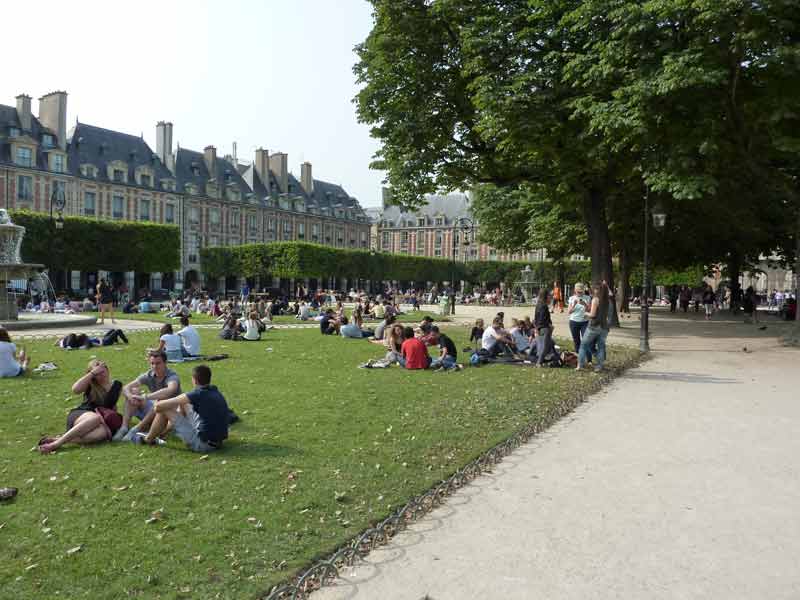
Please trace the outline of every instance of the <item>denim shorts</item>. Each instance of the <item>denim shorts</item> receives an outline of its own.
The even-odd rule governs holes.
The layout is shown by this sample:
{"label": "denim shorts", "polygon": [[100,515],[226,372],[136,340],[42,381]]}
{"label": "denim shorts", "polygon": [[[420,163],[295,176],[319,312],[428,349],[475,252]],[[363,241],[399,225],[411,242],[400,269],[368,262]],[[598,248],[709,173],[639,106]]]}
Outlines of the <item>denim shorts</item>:
{"label": "denim shorts", "polygon": [[178,413],[173,420],[174,432],[189,446],[192,451],[197,452],[206,453],[218,449],[199,438],[199,429],[200,423],[198,414],[192,410],[188,417]]}

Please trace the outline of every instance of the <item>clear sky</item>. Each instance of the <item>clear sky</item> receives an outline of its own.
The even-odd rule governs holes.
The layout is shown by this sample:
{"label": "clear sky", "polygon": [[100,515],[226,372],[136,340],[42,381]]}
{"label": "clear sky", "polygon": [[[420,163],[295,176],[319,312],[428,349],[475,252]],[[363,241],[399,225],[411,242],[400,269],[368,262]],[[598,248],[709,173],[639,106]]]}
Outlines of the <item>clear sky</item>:
{"label": "clear sky", "polygon": [[236,140],[240,162],[251,162],[257,146],[288,153],[290,169],[299,176],[301,161],[312,162],[314,178],[339,183],[365,207],[379,205],[382,174],[367,168],[377,146],[364,125],[357,123],[352,99],[357,90],[352,68],[356,60],[353,47],[365,39],[371,27],[371,6],[364,0],[230,0],[208,1],[138,0],[134,2],[40,0],[34,3],[16,2],[3,5],[3,75],[0,79],[0,104],[14,105],[17,94],[26,93],[33,97],[33,111],[38,114],[38,97],[57,88],[68,91],[68,129],[76,121],[143,136],[155,151],[155,123],[161,119],[174,122],[174,144],[200,151],[209,144],[216,146],[220,155],[229,153]]}

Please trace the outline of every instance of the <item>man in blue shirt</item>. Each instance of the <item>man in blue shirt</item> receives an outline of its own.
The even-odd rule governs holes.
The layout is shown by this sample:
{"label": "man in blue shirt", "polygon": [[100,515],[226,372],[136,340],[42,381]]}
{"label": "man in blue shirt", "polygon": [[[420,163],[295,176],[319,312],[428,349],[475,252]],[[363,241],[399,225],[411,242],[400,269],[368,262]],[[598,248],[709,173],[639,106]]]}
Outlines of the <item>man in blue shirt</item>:
{"label": "man in blue shirt", "polygon": [[192,451],[206,453],[221,448],[224,440],[228,438],[229,409],[224,397],[215,386],[211,385],[211,369],[205,365],[197,365],[192,372],[192,380],[195,387],[192,391],[170,399],[159,401],[154,408],[155,416],[149,431],[143,438],[143,442],[151,445],[156,444],[159,437],[166,429],[169,422],[173,423],[174,431],[189,447]]}

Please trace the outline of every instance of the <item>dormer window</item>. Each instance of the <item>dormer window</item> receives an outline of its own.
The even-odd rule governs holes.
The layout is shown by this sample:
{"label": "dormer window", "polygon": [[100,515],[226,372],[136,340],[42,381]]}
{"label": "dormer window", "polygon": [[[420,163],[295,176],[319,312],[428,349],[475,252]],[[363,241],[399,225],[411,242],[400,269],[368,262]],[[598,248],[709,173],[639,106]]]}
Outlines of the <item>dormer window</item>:
{"label": "dormer window", "polygon": [[51,148],[55,147],[55,139],[53,135],[47,134],[43,134],[42,139],[42,144],[44,148]]}
{"label": "dormer window", "polygon": [[152,187],[152,179],[150,175],[148,174],[141,174],[140,177],[140,185],[146,187]]}
{"label": "dormer window", "polygon": [[85,164],[80,167],[81,176],[89,178],[96,178],[96,170],[94,166],[89,164]]}
{"label": "dormer window", "polygon": [[198,165],[193,163],[191,167],[191,171],[194,176],[199,176],[199,167]]}
{"label": "dormer window", "polygon": [[224,178],[225,182],[230,182],[231,178],[231,173],[230,171],[226,169],[224,173]]}
{"label": "dormer window", "polygon": [[11,127],[10,129],[9,127],[9,137],[11,138],[15,138],[19,136],[20,135],[20,131],[19,129],[15,127]]}
{"label": "dormer window", "polygon": [[440,226],[444,225],[444,218],[440,216],[437,216],[435,220],[435,224],[438,226]]}
{"label": "dormer window", "polygon": [[32,158],[33,154],[31,149],[26,147],[19,147],[16,149],[15,164],[24,167],[32,167]]}
{"label": "dormer window", "polygon": [[121,169],[114,169],[113,172],[112,178],[114,182],[123,183],[125,182],[125,172]]}
{"label": "dormer window", "polygon": [[61,154],[53,154],[51,157],[51,163],[52,171],[59,173],[65,173],[65,156]]}
{"label": "dormer window", "polygon": [[425,217],[419,217],[417,220],[417,225],[420,226],[424,226],[426,225],[426,221]]}

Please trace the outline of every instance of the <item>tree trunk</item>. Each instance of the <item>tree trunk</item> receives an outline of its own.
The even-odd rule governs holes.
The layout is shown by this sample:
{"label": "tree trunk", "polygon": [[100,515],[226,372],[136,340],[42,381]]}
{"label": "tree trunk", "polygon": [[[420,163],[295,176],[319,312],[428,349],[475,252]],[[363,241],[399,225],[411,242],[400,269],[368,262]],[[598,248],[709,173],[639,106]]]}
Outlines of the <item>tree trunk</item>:
{"label": "tree trunk", "polygon": [[626,313],[630,311],[631,288],[630,285],[631,267],[629,254],[626,246],[624,244],[620,251],[619,263],[620,269],[620,282],[619,286],[620,292],[620,312]]}
{"label": "tree trunk", "polygon": [[[611,244],[606,215],[606,209],[604,192],[596,188],[591,188],[584,198],[584,217],[587,227],[591,250],[592,283],[605,281],[612,292],[614,291],[614,283]],[[609,326],[619,326],[616,302],[616,296],[612,296],[612,313],[609,319]]]}

